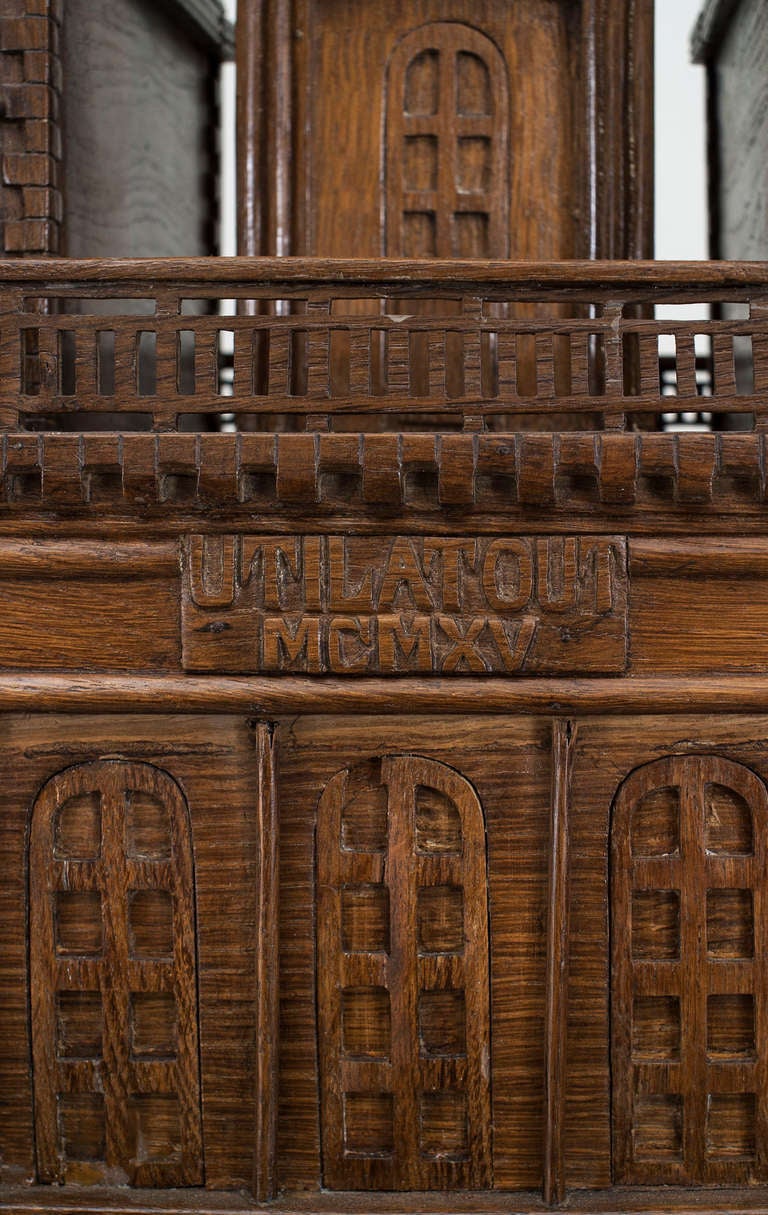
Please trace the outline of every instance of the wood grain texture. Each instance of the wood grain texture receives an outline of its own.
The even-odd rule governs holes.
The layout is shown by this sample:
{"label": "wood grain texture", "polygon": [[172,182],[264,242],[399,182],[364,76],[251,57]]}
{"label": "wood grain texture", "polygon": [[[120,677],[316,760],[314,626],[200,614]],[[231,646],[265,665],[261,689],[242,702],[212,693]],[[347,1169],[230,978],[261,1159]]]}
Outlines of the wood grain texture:
{"label": "wood grain texture", "polygon": [[[281,853],[281,1084],[278,1149],[283,1187],[317,1187],[320,1175],[320,1148],[312,908],[315,811],[323,790],[344,764],[368,764],[385,755],[419,754],[438,764],[446,762],[471,784],[485,812],[488,854],[491,966],[493,1159],[494,1185],[503,1190],[540,1184],[542,1179],[544,960],[542,951],[531,944],[541,939],[546,907],[548,827],[544,810],[549,797],[549,733],[544,724],[469,717],[463,722],[461,741],[441,718],[297,718],[283,724],[281,731],[282,846]],[[492,754],[505,754],[504,772],[489,762]],[[324,982],[335,981],[326,969]],[[320,902],[332,896],[323,890]],[[380,986],[367,979],[363,986]]]}
{"label": "wood grain texture", "polygon": [[764,1119],[758,1100],[766,1057],[763,993],[765,981],[762,953],[754,947],[762,932],[763,823],[768,805],[766,787],[748,768],[713,754],[656,761],[635,771],[619,792],[613,824],[612,969],[614,1166],[617,1181],[727,1184],[760,1177],[765,1169]]}
{"label": "wood grain texture", "polygon": [[279,806],[276,783],[277,736],[273,726],[259,721],[252,726],[256,756],[258,787],[257,820],[259,854],[258,861],[259,900],[258,904],[257,989],[256,1032],[258,1048],[255,1064],[255,1137],[253,1194],[259,1201],[275,1198],[277,1186],[277,1165],[276,1154],[279,1030],[279,999],[278,974],[275,962],[278,956],[279,858]]}
{"label": "wood grain texture", "polygon": [[2,160],[2,206],[3,214],[2,247],[5,255],[18,256],[60,255],[63,251],[62,224],[63,217],[61,5],[54,3],[43,8],[17,0],[9,0],[0,19],[0,80],[3,93],[3,114],[0,120],[0,156]]}
{"label": "wood grain texture", "polygon": [[562,1202],[565,1195],[564,1127],[566,1102],[567,1061],[569,919],[569,823],[573,754],[575,747],[575,727],[571,721],[555,720],[552,724],[552,787],[547,936],[547,974],[545,1040],[546,1057],[544,1082],[545,1120],[543,1198],[547,1206]]}
{"label": "wood grain texture", "polygon": [[[733,281],[697,276],[703,294],[729,316],[693,322],[653,319],[647,315],[656,292],[675,280],[655,270],[622,285],[606,271],[599,284],[564,268],[561,283],[539,279],[537,289],[518,267],[504,282],[495,275],[500,263],[476,261],[473,280],[462,276],[469,263],[435,262],[435,276],[424,279],[425,262],[391,262],[388,281],[368,263],[307,262],[303,278],[274,277],[275,262],[258,262],[250,287],[223,272],[228,264],[183,263],[209,272],[196,282],[169,284],[148,279],[129,288],[119,274],[129,263],[115,263],[111,299],[105,283],[91,288],[86,278],[59,287],[55,275],[29,284],[22,298],[9,274],[3,302],[16,319],[4,335],[0,373],[7,376],[9,399],[0,418],[4,429],[197,431],[216,426],[235,404],[238,425],[270,436],[275,414],[284,416],[278,429],[329,432],[423,430],[442,434],[446,463],[438,487],[439,505],[461,505],[473,438],[488,430],[622,431],[629,425],[662,425],[673,388],[676,408],[700,411],[704,384],[697,377],[695,344],[709,338],[712,352],[707,412],[744,415],[745,427],[761,431],[765,336],[758,281],[743,266],[747,294],[733,290]],[[72,436],[68,447],[60,440],[42,489],[60,505],[81,506],[94,492],[117,489],[125,442],[93,438]],[[720,438],[711,434],[687,434],[671,476],[675,501],[688,505],[709,503],[723,474]],[[311,444],[306,434],[282,435],[296,465],[277,479],[277,494],[291,502],[311,489]],[[208,495],[242,496],[223,460],[198,486]],[[239,315],[211,316],[214,300],[238,299]],[[541,480],[540,461],[532,454],[543,440],[531,434],[525,462]],[[553,495],[536,486],[522,494],[528,504],[546,505]],[[613,502],[634,501],[639,487],[632,483],[625,492],[612,486]],[[652,460],[658,433],[636,436]],[[659,341],[673,336],[675,355],[662,360]],[[66,473],[80,466],[82,487],[66,485]],[[363,496],[377,500],[376,481],[369,478]],[[747,301],[749,318],[729,315]],[[99,458],[109,466],[111,476],[92,467]],[[678,285],[674,293],[680,304],[690,296]]]}
{"label": "wood grain texture", "polygon": [[[695,799],[700,779],[694,774],[702,756],[712,756],[715,769],[721,760],[746,765],[755,775],[746,774],[744,780],[760,783],[766,778],[761,737],[765,723],[762,717],[740,718],[721,715],[719,719],[689,716],[675,719],[649,716],[607,723],[582,718],[579,724],[579,745],[574,764],[574,813],[572,823],[571,1017],[569,1027],[569,1175],[574,1186],[579,1178],[596,1177],[601,1142],[604,1151],[610,1141],[608,1061],[600,1044],[609,1023],[607,993],[609,989],[607,942],[609,907],[607,879],[607,849],[611,802],[623,779],[641,765],[657,760],[678,765],[681,772],[690,761],[694,776],[687,780],[681,797]],[[664,1151],[674,1152],[679,1119],[673,1103],[663,1100],[665,1088],[646,1086],[646,1074],[639,1091],[654,1098],[645,1108],[647,1136],[641,1149],[634,1140],[648,1178],[656,1167],[658,1177],[676,1167],[673,1155],[663,1159]],[[659,959],[663,948],[674,952],[675,907],[673,901],[650,898],[664,888],[650,878],[650,860],[633,863],[638,891],[650,892],[635,909],[641,926],[637,951],[649,950]],[[634,1050],[669,1054],[675,1050],[674,1013],[668,1002],[640,1006]],[[671,854],[658,860],[661,867],[673,861],[675,843],[665,825],[672,820],[659,799],[635,818],[634,837],[642,840],[640,851]],[[756,1137],[743,1117],[747,1106],[739,1099],[730,1110],[721,1110],[721,1124],[744,1127],[719,1159],[724,1168],[740,1169]],[[732,839],[738,801],[721,794],[717,818],[723,824],[720,837],[708,836],[707,851],[723,847],[712,839]],[[745,1031],[738,1028],[743,1012],[730,1015],[730,1051],[741,1049]],[[738,1066],[731,1070],[732,1093],[749,1092],[752,1086]],[[579,1147],[587,1125],[596,1151],[590,1173],[586,1153]],[[723,966],[723,995],[738,966],[716,957],[712,964]],[[614,937],[614,949],[631,948],[626,928]],[[631,1025],[619,1017],[614,1024],[624,1044]],[[658,971],[678,965],[671,958],[657,962]],[[673,1085],[674,1061],[661,1068]],[[710,922],[719,926],[726,904],[722,904]],[[676,994],[649,987],[649,997]],[[685,990],[702,992],[692,977]],[[715,1020],[713,1043],[717,1051],[719,1021]],[[718,1155],[717,1132],[708,1150]],[[727,940],[717,927],[711,940]],[[722,863],[737,867],[744,862],[727,859]],[[698,898],[696,914],[703,914],[703,900]],[[639,955],[633,966],[649,966]],[[662,1027],[655,1036],[647,1030],[655,1025]],[[616,841],[627,838],[620,827]],[[621,900],[614,913],[621,916]],[[731,900],[731,908],[744,904]]]}
{"label": "wood grain texture", "polygon": [[734,4],[710,5],[700,18],[695,49],[697,60],[706,64],[710,98],[709,111],[710,173],[718,172],[711,182],[711,193],[715,201],[715,230],[711,236],[719,257],[764,257],[768,233],[766,229],[766,186],[762,168],[768,136],[764,102],[763,83],[768,49],[760,5],[752,0],[741,0]]}
{"label": "wood grain texture", "polygon": [[374,715],[435,711],[445,716],[505,713],[544,716],[581,715],[622,717],[645,712],[651,703],[658,711],[681,716],[694,706],[703,714],[761,712],[768,690],[765,674],[687,676],[678,674],[636,676],[622,680],[601,677],[520,680],[431,680],[403,677],[395,681],[296,677],[266,678],[112,674],[38,674],[14,671],[0,676],[0,707],[4,711],[68,712],[78,717],[93,712],[122,712],[128,721],[133,714],[189,713],[258,714],[267,719],[293,712],[327,715],[363,710]]}
{"label": "wood grain texture", "polygon": [[488,1188],[491,1180],[487,877],[483,810],[471,785],[451,768],[422,756],[390,754],[337,772],[325,788],[318,805],[317,836],[318,939],[317,944],[318,1026],[324,1185],[332,1189],[433,1189]]}
{"label": "wood grain texture", "polygon": [[183,665],[189,671],[336,673],[354,675],[416,672],[452,674],[550,672],[568,669],[598,673],[625,669],[627,647],[626,547],[622,537],[547,537],[483,540],[462,537],[413,539],[405,537],[296,536],[287,541],[271,536],[192,537],[187,539],[182,601]]}
{"label": "wood grain texture", "polygon": [[[125,0],[108,4],[72,0],[67,5],[62,41],[67,137],[65,167],[67,251],[74,256],[125,255],[152,256],[194,255],[215,252],[213,205],[216,174],[213,125],[214,62],[210,47],[203,49],[164,11]],[[119,127],[123,137],[115,142],[114,131]]]}
{"label": "wood grain texture", "polygon": [[[178,665],[179,643],[178,596],[172,581],[155,579],[135,580],[124,574],[120,580],[112,577],[105,583],[93,579],[37,578],[25,576],[0,578],[4,608],[0,634],[0,663],[7,668],[34,667],[41,669],[60,669],[74,662],[83,670],[127,669],[137,667],[171,670]],[[35,621],[35,629],[30,627],[31,616]]]}
{"label": "wood grain texture", "polygon": [[[258,987],[255,950],[248,947],[256,935],[259,856],[256,816],[258,785],[250,734],[244,720],[217,716],[194,722],[182,717],[135,718],[130,726],[122,716],[91,718],[14,718],[4,717],[4,761],[15,778],[4,783],[2,824],[9,834],[3,857],[3,941],[10,991],[24,997],[27,975],[23,849],[29,807],[46,779],[74,763],[86,764],[106,755],[129,765],[153,764],[168,772],[183,790],[189,805],[196,881],[184,883],[189,897],[196,900],[200,1061],[206,1184],[213,1188],[253,1188],[256,1137],[253,1046],[257,1030]],[[2,1003],[3,1047],[0,1057],[4,1096],[0,1111],[0,1142],[6,1179],[34,1179],[34,1167],[30,1158],[32,1095],[22,1076],[31,1047],[28,1018],[14,994]],[[165,921],[140,903],[133,911],[135,948],[151,950]],[[169,1023],[159,1005],[139,1010],[139,1045],[147,1046],[146,1026],[158,1036]],[[78,921],[65,906],[64,931],[77,932],[73,943],[88,946],[91,920]],[[157,839],[147,805],[136,822],[145,848]],[[89,840],[83,826],[64,835],[82,850]],[[120,1068],[112,1068],[111,1084],[120,1084]],[[161,1128],[168,1125],[162,1109],[158,1113]]]}
{"label": "wood grain texture", "polygon": [[[238,33],[241,61],[250,64],[239,150],[243,199],[255,196],[254,174],[267,169],[262,208],[249,207],[252,229],[241,233],[242,251],[282,252],[377,255],[384,250],[380,208],[384,175],[391,181],[395,139],[382,157],[383,120],[401,77],[386,73],[396,45],[411,31],[445,23],[496,43],[505,73],[513,83],[507,156],[511,184],[508,235],[511,251],[521,257],[649,255],[649,115],[652,95],[651,40],[648,6],[582,5],[574,13],[564,5],[518,5],[512,10],[495,0],[471,8],[459,0],[447,7],[427,0],[416,0],[395,17],[385,5],[366,4],[365,21],[346,3],[303,2],[294,19],[303,36],[292,39],[290,26],[266,19],[266,6],[253,2],[241,15]],[[411,194],[409,229],[416,248],[428,256],[446,247],[442,239],[436,244],[429,234],[440,212],[421,195]],[[433,48],[425,47],[426,60],[416,67],[407,103],[417,107],[428,94]],[[475,255],[489,249],[479,218],[484,210],[465,201],[466,227]],[[629,115],[629,146],[620,136],[611,115]],[[270,219],[279,209],[291,227],[278,229]],[[590,122],[604,134],[600,144],[590,136]],[[280,81],[278,89],[264,90],[260,80]],[[338,188],[343,181],[356,182],[355,191]],[[462,237],[450,252],[462,253]],[[427,128],[412,138],[429,139]],[[412,122],[425,122],[414,108]]]}
{"label": "wood grain texture", "polygon": [[109,759],[66,768],[43,787],[33,806],[30,834],[30,975],[38,1180],[50,1182],[102,1182],[122,1176],[133,1185],[200,1185],[203,1180],[199,1063],[194,885],[187,805],[179,788],[161,768]]}

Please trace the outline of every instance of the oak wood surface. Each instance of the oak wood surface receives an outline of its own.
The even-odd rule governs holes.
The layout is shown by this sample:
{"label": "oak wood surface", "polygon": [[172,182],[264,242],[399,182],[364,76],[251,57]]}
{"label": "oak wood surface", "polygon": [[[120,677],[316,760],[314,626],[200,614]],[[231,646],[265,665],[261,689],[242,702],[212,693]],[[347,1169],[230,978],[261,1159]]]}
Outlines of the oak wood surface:
{"label": "oak wood surface", "polygon": [[[246,721],[219,715],[195,721],[181,717],[153,719],[103,715],[95,718],[4,717],[3,744],[13,778],[3,788],[2,946],[8,980],[8,998],[2,1002],[3,1042],[0,1060],[4,1098],[0,1104],[0,1137],[5,1181],[33,1179],[31,1118],[32,1102],[28,1067],[30,1043],[24,1019],[27,962],[25,830],[32,801],[49,777],[73,764],[111,756],[130,763],[150,763],[169,773],[184,791],[190,808],[195,874],[194,890],[186,892],[196,900],[199,991],[200,1072],[206,1184],[212,1188],[252,1188],[255,1169],[256,1096],[254,1089],[252,1044],[257,1029],[257,947],[244,951],[242,940],[257,940],[258,826],[254,813],[257,797],[257,779]],[[202,740],[197,730],[204,720]]]}
{"label": "oak wood surface", "polygon": [[[418,121],[419,92],[399,96],[394,47],[418,27],[436,44],[431,52],[439,59],[440,24],[468,28],[471,36],[492,38],[511,81],[511,140],[507,154],[512,185],[509,240],[522,256],[554,255],[556,249],[591,256],[648,256],[652,247],[652,7],[647,3],[621,6],[590,0],[579,6],[529,4],[510,6],[491,0],[471,9],[461,0],[448,5],[416,0],[394,13],[384,4],[366,3],[363,22],[360,7],[329,0],[304,0],[294,9],[282,0],[248,0],[239,7],[238,34],[240,139],[239,144],[240,250],[249,253],[347,253],[376,255],[383,251],[380,208],[387,205],[396,137],[383,130],[385,110],[391,127],[395,108]],[[414,88],[428,88],[430,59],[414,68]],[[440,109],[454,133],[461,127],[453,103]],[[410,210],[427,230],[430,207]],[[382,154],[383,135],[389,144],[387,157]],[[424,82],[415,81],[422,66]]]}
{"label": "oak wood surface", "polygon": [[[281,773],[283,846],[281,850],[281,1032],[282,1054],[278,1158],[282,1161],[281,1183],[289,1188],[317,1185],[320,1167],[318,1121],[318,1077],[315,1047],[315,1009],[312,892],[314,809],[327,783],[353,758],[358,764],[376,756],[426,754],[438,761],[448,760],[473,787],[485,814],[488,835],[489,903],[491,946],[492,1049],[494,1142],[494,1185],[502,1189],[541,1184],[543,1103],[540,1079],[543,1066],[544,958],[529,946],[546,914],[546,862],[549,736],[545,726],[532,721],[516,725],[497,719],[466,718],[458,750],[455,734],[440,718],[422,719],[412,716],[407,719],[298,717],[281,728]],[[488,760],[501,749],[506,758],[504,773]]]}

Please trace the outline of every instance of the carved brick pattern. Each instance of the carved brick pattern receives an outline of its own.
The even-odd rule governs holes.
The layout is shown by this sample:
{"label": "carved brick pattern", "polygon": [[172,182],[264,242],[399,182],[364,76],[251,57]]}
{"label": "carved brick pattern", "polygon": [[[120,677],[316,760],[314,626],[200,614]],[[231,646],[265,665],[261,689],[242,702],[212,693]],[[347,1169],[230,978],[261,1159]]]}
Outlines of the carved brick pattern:
{"label": "carved brick pattern", "polygon": [[[532,506],[567,507],[573,512],[604,517],[606,509],[621,507],[622,518],[656,510],[689,512],[695,500],[697,515],[765,508],[768,459],[765,434],[680,435],[676,434],[449,435],[408,433],[403,435],[285,434],[176,435],[131,434],[37,435],[19,433],[0,436],[0,509],[91,508],[98,513],[110,506],[141,512],[151,509],[198,511],[219,504],[231,511],[287,513],[293,509],[368,515],[373,505],[429,517],[445,506],[461,505],[467,517],[487,513],[515,515]],[[687,465],[693,441],[700,459]]]}
{"label": "carved brick pattern", "polygon": [[[488,944],[484,834],[481,806],[467,781],[443,764],[405,754],[361,764],[336,774],[324,790],[318,813],[318,1001],[325,1184],[331,1189],[409,1189],[484,1188],[491,1185],[490,1107],[487,1071],[489,1039]],[[374,831],[360,831],[366,812],[372,815]],[[380,814],[383,798],[388,811],[384,825]]]}
{"label": "carved brick pattern", "polygon": [[[768,968],[763,950],[756,949],[768,926],[760,888],[765,870],[768,793],[759,778],[742,765],[714,756],[667,758],[640,767],[622,786],[614,810],[612,891],[614,1140],[616,1180],[620,1183],[730,1184],[766,1178],[768,1133],[763,1105],[768,1057]],[[651,813],[661,820],[649,831]]]}
{"label": "carved brick pattern", "polygon": [[192,868],[186,805],[179,789],[167,775],[150,765],[117,761],[96,761],[65,770],[45,784],[34,806],[30,844],[30,941],[37,1160],[39,1181],[124,1182],[140,1186],[194,1185],[203,1182],[202,1160]]}
{"label": "carved brick pattern", "polygon": [[61,0],[11,0],[4,7],[0,23],[0,94],[4,108],[0,124],[0,163],[2,170],[2,246],[5,255],[54,255],[62,251],[62,159],[61,116],[62,84],[59,45],[62,10]]}

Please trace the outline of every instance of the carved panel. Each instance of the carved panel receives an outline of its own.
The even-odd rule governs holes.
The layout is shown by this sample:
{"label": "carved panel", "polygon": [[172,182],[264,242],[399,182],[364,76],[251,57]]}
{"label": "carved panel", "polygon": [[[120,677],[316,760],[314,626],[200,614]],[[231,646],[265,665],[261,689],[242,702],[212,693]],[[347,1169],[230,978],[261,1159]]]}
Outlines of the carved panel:
{"label": "carved panel", "polygon": [[385,153],[385,198],[387,255],[411,257],[508,257],[509,157],[509,90],[506,66],[499,50],[487,36],[461,22],[432,22],[406,35],[394,49],[387,70]]}
{"label": "carved panel", "polygon": [[179,787],[164,771],[144,763],[105,759],[69,768],[46,783],[34,804],[29,851],[30,885],[30,952],[37,1172],[40,1181],[172,1186],[203,1183],[192,855],[186,803]]}
{"label": "carved panel", "polygon": [[767,926],[762,886],[765,872],[768,793],[759,778],[742,765],[714,756],[664,758],[641,767],[622,786],[615,805],[613,831],[612,929],[613,935],[613,1107],[615,1180],[624,1183],[724,1184],[764,1179],[768,1171],[765,1102],[767,1044],[767,969],[763,942]]}
{"label": "carved panel", "polygon": [[401,755],[370,761],[338,773],[328,784],[320,800],[317,831],[318,921],[317,960],[324,1183],[331,1188],[378,1189],[484,1188],[491,1184],[489,1047],[488,926],[484,822],[480,803],[469,782],[444,764],[417,756]]}
{"label": "carved panel", "polygon": [[623,671],[627,656],[627,581],[625,540],[617,537],[552,537],[485,539],[469,537],[346,537],[192,536],[187,541],[182,613],[183,664],[188,670],[332,673],[346,675],[416,673],[468,674],[573,671]]}

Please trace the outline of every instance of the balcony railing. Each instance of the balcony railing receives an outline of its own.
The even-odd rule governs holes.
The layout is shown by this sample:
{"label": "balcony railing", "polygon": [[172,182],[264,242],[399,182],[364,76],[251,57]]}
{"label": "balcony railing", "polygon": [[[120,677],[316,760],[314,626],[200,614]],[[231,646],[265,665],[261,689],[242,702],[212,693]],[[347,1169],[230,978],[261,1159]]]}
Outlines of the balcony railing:
{"label": "balcony railing", "polygon": [[[758,263],[535,263],[336,261],[297,259],[5,262],[0,273],[0,428],[6,431],[424,431],[607,431],[664,429],[664,415],[706,412],[713,428],[763,429],[768,415],[768,268]],[[706,305],[708,319],[686,319],[691,304]],[[673,306],[673,319],[653,316],[658,304]]]}

